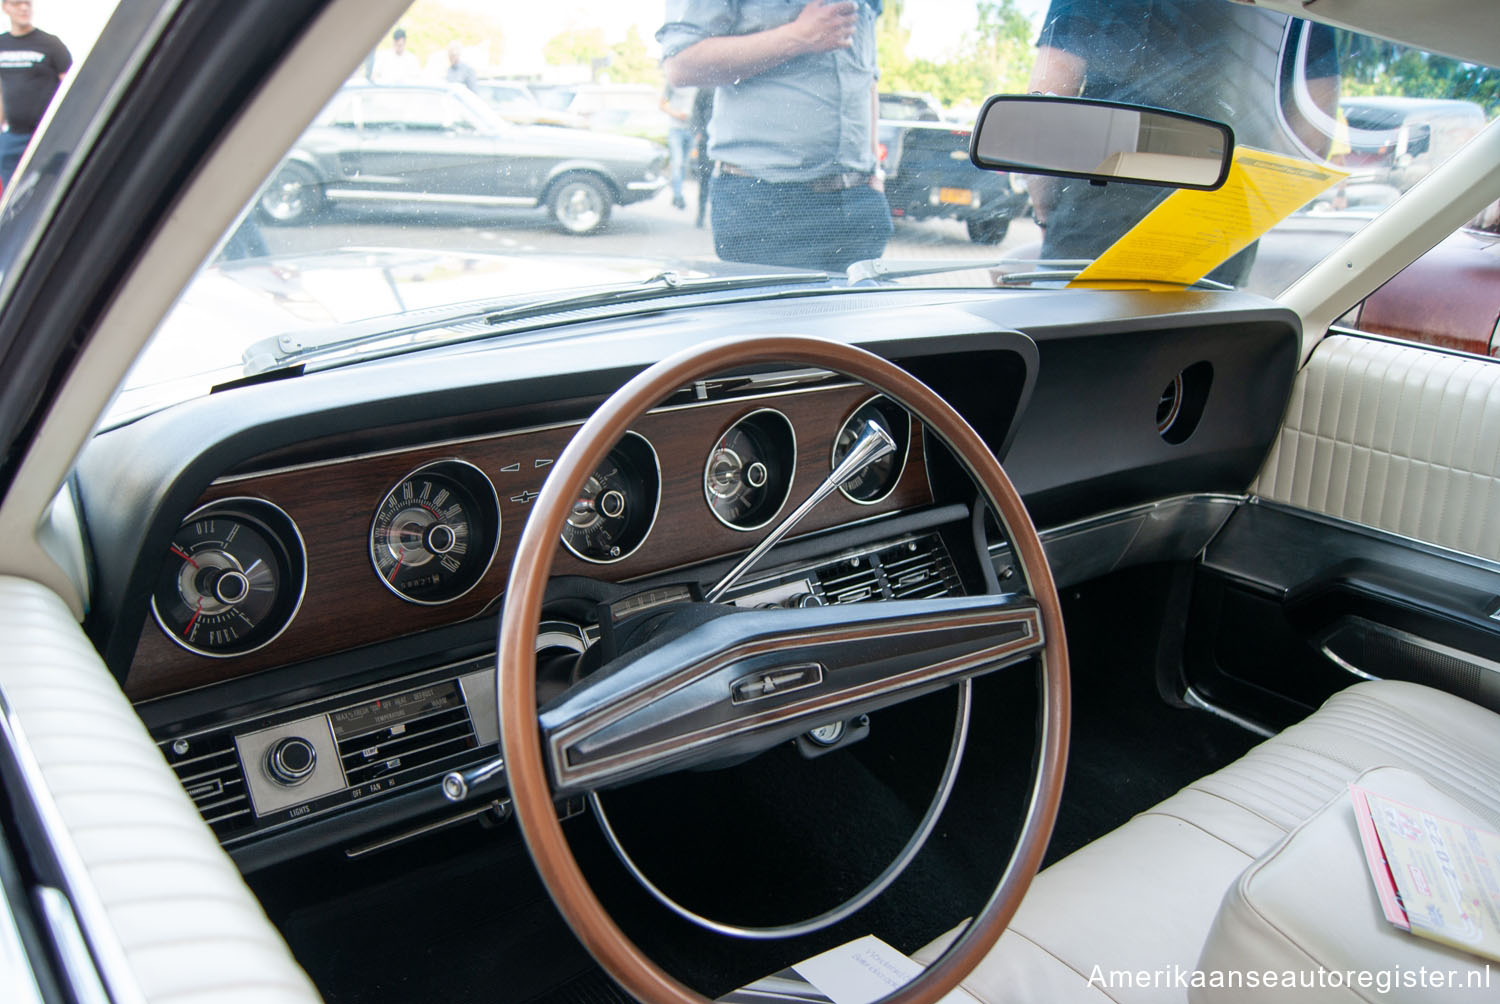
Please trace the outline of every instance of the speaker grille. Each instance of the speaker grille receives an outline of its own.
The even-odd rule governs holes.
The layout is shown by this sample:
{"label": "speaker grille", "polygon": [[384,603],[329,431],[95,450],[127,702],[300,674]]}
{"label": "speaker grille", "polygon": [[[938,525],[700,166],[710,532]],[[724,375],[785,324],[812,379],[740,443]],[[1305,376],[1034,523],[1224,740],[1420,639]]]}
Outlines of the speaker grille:
{"label": "speaker grille", "polygon": [[1482,703],[1488,676],[1494,675],[1482,665],[1483,660],[1465,658],[1459,653],[1362,618],[1343,618],[1325,640],[1323,649],[1341,662],[1371,677],[1424,684]]}

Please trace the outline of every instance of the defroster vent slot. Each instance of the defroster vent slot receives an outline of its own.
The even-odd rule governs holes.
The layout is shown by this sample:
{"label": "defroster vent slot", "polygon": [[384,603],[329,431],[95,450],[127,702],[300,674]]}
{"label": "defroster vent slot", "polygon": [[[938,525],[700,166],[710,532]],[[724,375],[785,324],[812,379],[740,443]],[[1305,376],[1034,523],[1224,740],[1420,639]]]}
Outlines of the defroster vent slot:
{"label": "defroster vent slot", "polygon": [[221,841],[252,826],[255,821],[231,731],[193,737],[189,740],[169,740],[159,744],[164,756],[205,821]]}

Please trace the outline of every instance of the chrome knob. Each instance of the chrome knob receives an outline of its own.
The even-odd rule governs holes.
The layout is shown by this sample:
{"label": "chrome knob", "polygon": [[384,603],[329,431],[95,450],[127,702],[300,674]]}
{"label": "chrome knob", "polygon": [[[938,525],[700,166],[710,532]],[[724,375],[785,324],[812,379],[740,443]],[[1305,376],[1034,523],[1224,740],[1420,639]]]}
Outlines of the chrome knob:
{"label": "chrome knob", "polygon": [[266,771],[273,781],[285,786],[294,786],[303,782],[313,773],[316,765],[316,750],[310,741],[301,737],[291,736],[278,740],[268,750],[266,756]]}

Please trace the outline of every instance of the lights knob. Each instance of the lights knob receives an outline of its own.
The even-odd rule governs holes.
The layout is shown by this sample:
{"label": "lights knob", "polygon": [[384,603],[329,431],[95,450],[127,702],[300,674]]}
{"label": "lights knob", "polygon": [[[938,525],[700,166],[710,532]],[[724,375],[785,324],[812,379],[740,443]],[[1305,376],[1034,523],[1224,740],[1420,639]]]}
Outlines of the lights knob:
{"label": "lights knob", "polygon": [[301,737],[291,736],[279,740],[268,749],[266,756],[266,769],[271,778],[278,783],[287,786],[293,786],[303,782],[314,772],[317,757],[315,748],[310,741]]}

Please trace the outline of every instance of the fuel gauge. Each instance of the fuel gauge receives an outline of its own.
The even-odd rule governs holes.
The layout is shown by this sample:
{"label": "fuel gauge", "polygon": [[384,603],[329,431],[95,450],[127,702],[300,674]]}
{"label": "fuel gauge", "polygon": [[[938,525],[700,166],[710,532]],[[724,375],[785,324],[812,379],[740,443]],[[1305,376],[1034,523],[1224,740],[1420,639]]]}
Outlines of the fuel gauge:
{"label": "fuel gauge", "polygon": [[220,658],[252,652],[273,640],[288,626],[300,605],[306,582],[306,560],[302,539],[294,523],[281,509],[261,499],[236,498],[216,501],[192,513],[174,535],[152,598],[152,613],[162,631],[177,644],[197,654]]}

